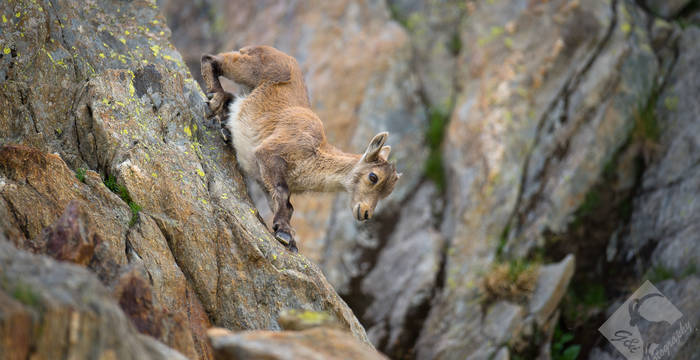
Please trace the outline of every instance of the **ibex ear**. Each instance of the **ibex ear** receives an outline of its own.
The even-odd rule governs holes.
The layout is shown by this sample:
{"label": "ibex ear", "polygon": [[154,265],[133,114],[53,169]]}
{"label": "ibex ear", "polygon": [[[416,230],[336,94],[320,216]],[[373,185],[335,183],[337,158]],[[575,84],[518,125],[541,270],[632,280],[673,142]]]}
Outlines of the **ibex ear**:
{"label": "ibex ear", "polygon": [[382,147],[378,155],[379,159],[384,160],[382,161],[387,161],[389,157],[389,155],[391,151],[391,146],[387,146],[389,145]]}
{"label": "ibex ear", "polygon": [[374,136],[374,137],[370,142],[362,158],[366,162],[375,162],[378,158],[379,154],[382,150],[382,148],[388,136],[388,132],[381,132]]}
{"label": "ibex ear", "polygon": [[274,84],[279,84],[289,82],[291,81],[291,67],[287,64],[274,62],[268,66],[266,73],[266,78]]}

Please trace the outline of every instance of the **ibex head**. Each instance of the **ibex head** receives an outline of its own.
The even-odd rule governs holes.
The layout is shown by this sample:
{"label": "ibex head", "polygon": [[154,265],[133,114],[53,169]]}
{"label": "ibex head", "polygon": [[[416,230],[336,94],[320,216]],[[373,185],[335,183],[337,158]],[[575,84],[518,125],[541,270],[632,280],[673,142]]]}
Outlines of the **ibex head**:
{"label": "ibex head", "polygon": [[388,136],[388,132],[382,132],[374,136],[370,142],[365,152],[353,169],[352,174],[352,181],[350,185],[351,203],[351,207],[354,217],[359,221],[367,220],[371,218],[378,201],[388,196],[393,190],[395,185],[401,174],[397,173],[395,165],[387,161],[389,155],[391,150],[391,146],[383,146]]}

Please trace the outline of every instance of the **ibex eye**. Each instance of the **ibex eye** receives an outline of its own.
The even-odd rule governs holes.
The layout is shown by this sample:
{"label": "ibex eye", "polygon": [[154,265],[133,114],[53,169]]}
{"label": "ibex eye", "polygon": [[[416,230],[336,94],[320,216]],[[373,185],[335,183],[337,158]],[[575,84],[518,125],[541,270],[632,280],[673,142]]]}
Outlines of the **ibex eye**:
{"label": "ibex eye", "polygon": [[369,175],[369,179],[372,183],[376,184],[378,180],[378,179],[377,175],[372,172]]}

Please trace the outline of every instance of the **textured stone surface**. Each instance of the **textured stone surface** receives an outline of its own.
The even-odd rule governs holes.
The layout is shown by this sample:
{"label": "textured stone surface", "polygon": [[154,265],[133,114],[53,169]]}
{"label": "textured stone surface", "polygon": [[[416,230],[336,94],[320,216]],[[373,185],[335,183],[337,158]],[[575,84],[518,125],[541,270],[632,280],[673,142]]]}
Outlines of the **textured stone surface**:
{"label": "textured stone surface", "polygon": [[650,10],[662,17],[667,18],[672,18],[676,16],[685,8],[692,3],[692,0],[643,0],[642,3],[646,5]]}
{"label": "textured stone surface", "polygon": [[283,331],[279,332],[263,331],[253,331],[234,333],[221,329],[213,329],[208,332],[215,352],[215,360],[249,360],[258,359],[281,360],[307,359],[314,360],[355,359],[359,360],[386,359],[385,357],[369,346],[352,337],[349,333],[336,329],[321,327],[300,331]]}
{"label": "textured stone surface", "polygon": [[481,322],[478,285],[481,273],[487,271],[500,247],[506,256],[521,257],[543,242],[542,234],[548,229],[556,230],[564,228],[609,159],[624,142],[633,125],[633,116],[641,99],[645,99],[651,90],[657,66],[643,31],[644,15],[628,3],[600,1],[574,2],[557,1],[539,2],[510,2],[478,3],[469,18],[480,20],[463,24],[462,41],[467,45],[459,57],[465,69],[460,82],[463,86],[448,128],[444,152],[448,173],[448,208],[442,231],[452,238],[445,268],[445,287],[432,307],[418,343],[418,359],[445,359],[462,358],[486,345],[480,327],[472,325]]}
{"label": "textured stone surface", "polygon": [[634,199],[634,210],[631,218],[629,236],[623,239],[620,256],[628,261],[638,256],[643,249],[653,249],[651,257],[651,265],[664,267],[678,276],[700,264],[700,203],[694,195],[700,187],[700,124],[697,117],[700,112],[700,100],[695,95],[700,89],[698,82],[700,59],[700,45],[696,40],[700,34],[698,27],[691,27],[683,32],[678,46],[684,50],[679,57],[656,104],[657,119],[662,131],[652,162],[643,175],[640,194]]}
{"label": "textured stone surface", "polygon": [[[346,298],[366,327],[371,341],[393,358],[402,358],[406,356],[406,349],[410,348],[418,334],[417,328],[425,316],[438,281],[438,274],[441,264],[445,241],[441,234],[432,227],[434,209],[428,205],[436,195],[435,187],[424,184],[416,193],[413,201],[403,207],[400,213],[400,219],[391,235],[381,249],[375,263],[369,266],[372,270],[364,276],[360,273],[356,279],[351,281],[352,285],[359,284],[359,288],[352,287],[345,292]],[[359,264],[373,260],[360,256]]]}
{"label": "textured stone surface", "polygon": [[521,306],[505,301],[500,301],[489,307],[488,312],[485,317],[483,326],[485,335],[489,337],[492,342],[496,344],[506,344],[514,334],[518,332],[519,328],[522,324],[524,312]]}
{"label": "textured stone surface", "polygon": [[[689,27],[683,31],[678,43],[679,55],[655,105],[656,114],[660,130],[660,136],[653,150],[651,162],[642,177],[640,190],[634,199],[629,232],[614,249],[619,260],[635,264],[646,264],[640,271],[647,274],[662,274],[673,279],[654,284],[685,315],[696,330],[674,358],[681,359],[697,359],[700,347],[697,328],[700,320],[697,315],[698,293],[700,278],[697,268],[700,257],[700,241],[698,225],[699,207],[696,194],[700,186],[697,179],[700,172],[700,126],[697,115],[700,110],[700,102],[696,95],[700,89],[697,80],[700,61],[700,47],[695,39],[700,35],[698,27]],[[599,348],[591,352],[590,358],[615,358],[620,355],[607,348]],[[650,254],[646,260],[644,251]]]}
{"label": "textured stone surface", "polygon": [[[142,328],[192,358],[211,356],[203,332],[212,323],[234,329],[280,329],[276,318],[286,308],[322,310],[332,314],[361,341],[367,341],[364,329],[314,264],[302,256],[290,254],[272,238],[249,201],[233,154],[204,120],[204,96],[168,39],[169,31],[155,4],[148,1],[121,2],[108,0],[95,2],[51,1],[4,2],[0,7],[7,20],[0,23],[5,48],[0,67],[4,77],[0,86],[0,224],[3,233],[19,248],[37,242],[44,229],[54,224],[72,200],[78,200],[85,206],[85,229],[101,239],[88,264],[124,303],[133,305],[132,319],[163,319],[161,329]],[[129,204],[102,184],[109,175],[128,195],[127,200],[143,208],[133,221]],[[78,168],[87,169],[83,183],[74,176]],[[143,303],[129,301],[152,293],[152,297]]]}
{"label": "textured stone surface", "polygon": [[569,255],[559,263],[547,265],[540,268],[539,274],[535,289],[529,303],[529,311],[534,315],[537,326],[543,326],[551,317],[564,295],[575,268],[575,261],[573,256]]}
{"label": "textured stone surface", "polygon": [[47,359],[69,358],[134,359],[187,359],[179,353],[138,332],[123,313],[111,294],[91,273],[77,266],[59,263],[45,257],[33,255],[15,248],[0,235],[0,341],[0,359],[42,358]]}
{"label": "textured stone surface", "polygon": [[425,102],[435,109],[446,113],[451,110],[457,90],[457,78],[456,74],[460,69],[457,65],[458,54],[466,44],[462,44],[459,29],[461,22],[466,21],[468,16],[467,1],[441,0],[422,1],[418,0],[389,0],[388,5],[393,19],[403,25],[410,36],[413,50],[412,66],[420,82],[420,92]]}
{"label": "textured stone surface", "polygon": [[337,327],[337,323],[335,319],[327,313],[307,310],[288,310],[281,314],[278,320],[283,330],[305,330],[311,328],[320,326],[333,327]]}

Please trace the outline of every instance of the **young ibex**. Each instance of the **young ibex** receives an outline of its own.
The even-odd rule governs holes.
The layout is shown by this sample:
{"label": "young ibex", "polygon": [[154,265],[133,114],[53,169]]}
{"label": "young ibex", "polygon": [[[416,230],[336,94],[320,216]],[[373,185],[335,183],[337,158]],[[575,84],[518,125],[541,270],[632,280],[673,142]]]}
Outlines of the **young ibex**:
{"label": "young ibex", "polygon": [[[293,208],[289,200],[290,194],[308,191],[348,191],[351,195],[351,209],[354,217],[359,221],[370,219],[378,201],[391,193],[400,176],[397,172],[395,166],[387,161],[391,148],[384,145],[389,133],[384,132],[377,134],[370,142],[364,154],[346,153],[329,144],[324,133],[323,123],[311,109],[307,91],[299,65],[294,58],[274,48],[267,46],[250,46],[240,50],[216,55],[203,54],[201,61],[202,75],[206,83],[211,113],[221,119],[224,137],[230,136],[241,168],[248,175],[261,183],[266,192],[269,205],[273,212],[273,229],[276,238],[293,252],[297,251],[293,230],[290,224]],[[219,76],[223,76],[237,83],[244,91],[244,95],[236,97],[224,91],[219,81]]]}

